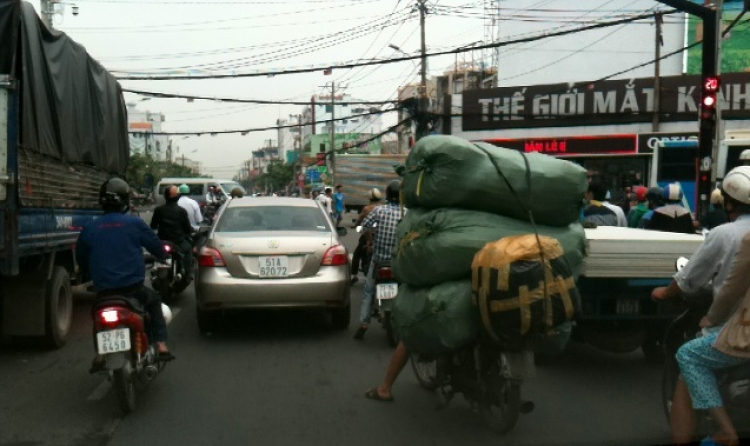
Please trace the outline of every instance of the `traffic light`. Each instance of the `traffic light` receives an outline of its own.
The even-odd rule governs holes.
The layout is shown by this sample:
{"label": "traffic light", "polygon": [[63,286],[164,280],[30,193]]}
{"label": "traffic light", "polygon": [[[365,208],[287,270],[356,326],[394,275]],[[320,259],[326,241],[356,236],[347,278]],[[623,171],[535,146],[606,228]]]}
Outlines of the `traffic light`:
{"label": "traffic light", "polygon": [[316,153],[317,157],[316,166],[325,166],[326,164],[326,152]]}
{"label": "traffic light", "polygon": [[709,121],[713,122],[716,118],[717,96],[720,84],[720,80],[718,76],[706,76],[703,80],[700,110],[700,117],[701,123]]}

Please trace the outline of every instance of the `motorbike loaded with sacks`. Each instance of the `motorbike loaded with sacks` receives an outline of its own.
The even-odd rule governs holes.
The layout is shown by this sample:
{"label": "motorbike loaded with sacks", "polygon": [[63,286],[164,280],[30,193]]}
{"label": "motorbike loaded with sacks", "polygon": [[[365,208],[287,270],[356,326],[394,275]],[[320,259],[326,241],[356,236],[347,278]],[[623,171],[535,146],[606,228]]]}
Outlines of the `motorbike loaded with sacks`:
{"label": "motorbike loaded with sacks", "polygon": [[[572,274],[559,243],[553,238],[532,234],[507,237],[487,245],[475,255],[472,265],[472,279],[470,283],[462,281],[447,282],[431,289],[420,298],[420,291],[407,289],[396,302],[396,319],[404,341],[411,354],[411,365],[420,385],[431,390],[437,389],[444,398],[443,406],[448,404],[456,394],[461,393],[481,414],[486,424],[497,432],[506,433],[514,427],[520,414],[532,412],[535,404],[521,399],[521,387],[524,381],[535,376],[534,353],[535,342],[554,331],[555,327],[574,318],[580,301]],[[456,324],[452,330],[466,332],[452,337],[470,340],[455,350],[428,339],[428,324],[411,322],[420,314],[431,311],[430,306],[438,307],[453,304],[458,312],[466,313],[465,324]],[[451,296],[449,302],[439,295]]]}

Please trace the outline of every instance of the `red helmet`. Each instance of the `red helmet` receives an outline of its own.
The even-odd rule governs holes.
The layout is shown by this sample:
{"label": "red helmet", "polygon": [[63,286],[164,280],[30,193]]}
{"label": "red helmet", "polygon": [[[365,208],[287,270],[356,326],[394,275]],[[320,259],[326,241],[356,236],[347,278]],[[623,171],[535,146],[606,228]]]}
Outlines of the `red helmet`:
{"label": "red helmet", "polygon": [[632,190],[635,194],[637,202],[641,202],[646,201],[647,197],[646,197],[648,190],[646,187],[642,186],[637,186]]}

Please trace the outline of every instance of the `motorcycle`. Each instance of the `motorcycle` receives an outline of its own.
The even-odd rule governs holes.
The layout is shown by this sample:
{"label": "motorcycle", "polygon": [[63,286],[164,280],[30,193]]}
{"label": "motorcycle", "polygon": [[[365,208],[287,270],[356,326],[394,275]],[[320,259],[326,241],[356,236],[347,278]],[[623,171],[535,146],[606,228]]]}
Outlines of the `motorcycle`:
{"label": "motorcycle", "polygon": [[398,337],[393,325],[392,316],[392,310],[393,300],[396,296],[398,292],[398,285],[392,272],[390,259],[378,262],[375,266],[375,272],[376,298],[377,304],[374,309],[377,318],[382,327],[386,330],[387,339],[390,346],[395,347],[398,343]]}
{"label": "motorcycle", "polygon": [[[707,313],[713,300],[710,290],[685,298],[686,308],[667,328],[663,345],[665,361],[662,379],[662,404],[664,412],[669,423],[673,395],[680,372],[676,357],[677,350],[685,343],[693,339],[701,333],[699,322]],[[715,371],[719,388],[725,407],[738,431],[745,432],[750,432],[750,364],[743,364],[738,366]],[[696,416],[696,432],[700,435],[705,436],[715,432],[715,423],[706,410]],[[677,260],[676,267],[679,272],[688,262],[687,258],[682,257]]]}
{"label": "motorcycle", "polygon": [[419,354],[411,354],[410,359],[412,369],[420,385],[425,389],[434,390],[438,389],[444,400],[438,408],[445,408],[456,394],[462,393],[475,410],[479,410],[486,425],[495,432],[506,433],[513,429],[520,414],[528,414],[534,410],[534,402],[521,400],[521,386],[524,380],[533,377],[535,373],[533,350],[529,340],[517,351],[505,349],[486,337],[482,337],[468,346],[454,353],[435,356]]}
{"label": "motorcycle", "polygon": [[[149,321],[148,314],[137,299],[124,296],[109,296],[98,301],[92,312],[97,353],[103,357],[106,371],[115,391],[120,408],[127,414],[134,412],[136,405],[136,391],[143,390],[165,367],[168,360],[160,358],[156,344],[148,334]],[[171,321],[171,312],[167,306],[162,303],[162,310],[167,323]]]}
{"label": "motorcycle", "polygon": [[151,283],[152,288],[160,294],[163,300],[167,300],[178,295],[188,287],[191,281],[190,277],[186,273],[184,265],[183,253],[176,244],[167,241],[163,241],[165,250],[169,256],[164,262],[154,261],[150,271]]}

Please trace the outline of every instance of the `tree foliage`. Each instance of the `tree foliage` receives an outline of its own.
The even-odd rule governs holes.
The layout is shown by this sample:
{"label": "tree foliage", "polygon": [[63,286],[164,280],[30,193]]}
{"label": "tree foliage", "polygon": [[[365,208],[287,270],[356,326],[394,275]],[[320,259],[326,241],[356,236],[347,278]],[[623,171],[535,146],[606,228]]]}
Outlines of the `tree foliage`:
{"label": "tree foliage", "polygon": [[269,192],[273,192],[285,189],[294,179],[294,167],[290,164],[284,164],[279,161],[273,161],[267,167],[267,173],[264,173],[255,178],[252,185],[252,189],[259,191]]}
{"label": "tree foliage", "polygon": [[128,167],[126,173],[126,180],[130,186],[139,191],[146,192],[154,187],[158,181],[165,177],[202,177],[193,172],[190,168],[173,162],[155,160],[154,158],[147,154],[146,155],[137,153],[131,155]]}

